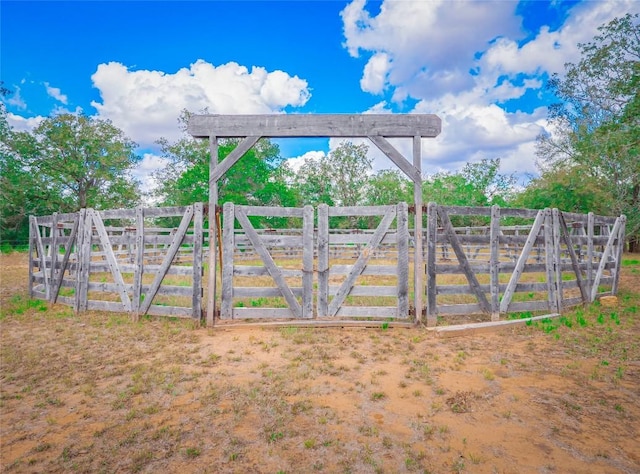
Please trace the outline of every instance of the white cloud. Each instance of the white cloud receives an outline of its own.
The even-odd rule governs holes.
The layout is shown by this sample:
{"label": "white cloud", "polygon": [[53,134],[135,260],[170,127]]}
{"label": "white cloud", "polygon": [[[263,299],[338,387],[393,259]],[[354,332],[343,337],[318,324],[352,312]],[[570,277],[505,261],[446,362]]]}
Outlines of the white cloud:
{"label": "white cloud", "polygon": [[67,105],[68,101],[68,97],[64,94],[63,95],[60,88],[52,87],[48,82],[44,82],[44,85],[46,89],[47,94],[51,97],[60,102],[63,104]]}
{"label": "white cloud", "polygon": [[216,66],[199,59],[188,68],[183,68],[172,74],[159,71],[140,70],[134,71],[117,62],[99,65],[92,78],[95,87],[99,89],[102,102],[92,102],[100,117],[109,119],[141,145],[150,145],[162,136],[173,140],[180,135],[177,120],[183,108],[198,113],[206,108],[211,113],[236,114],[281,113],[287,106],[298,107],[304,105],[310,97],[307,81],[280,71],[269,72],[261,67],[254,67],[250,70],[234,62]]}
{"label": "white cloud", "polygon": [[[523,43],[526,36],[516,12],[517,2],[491,1],[484,2],[435,0],[427,2],[383,0],[378,14],[373,16],[366,10],[366,0],[353,0],[342,12],[346,48],[351,55],[368,57],[361,81],[362,90],[376,94],[388,94],[393,102],[400,102],[409,97],[419,100],[412,113],[437,113],[444,123],[440,137],[423,140],[423,173],[460,169],[466,162],[498,157],[502,159],[503,171],[535,172],[535,138],[546,126],[546,109],[541,107],[529,113],[507,111],[500,105],[510,100],[522,98],[528,91],[542,91],[544,85],[542,73],[563,72],[565,63],[579,61],[578,43],[589,42],[597,32],[597,27],[628,12],[640,11],[640,2],[629,0],[602,2],[583,2],[571,8],[563,25],[555,31],[543,26],[530,41]],[[412,156],[410,144],[399,144],[398,149],[408,157]],[[384,100],[373,107],[378,112],[387,109],[388,104]],[[376,156],[376,165],[383,162]]]}
{"label": "white cloud", "polygon": [[7,114],[7,121],[10,126],[16,131],[23,131],[30,132],[40,124],[46,117],[39,116],[26,118],[9,112]]}
{"label": "white cloud", "polygon": [[287,159],[286,163],[293,171],[297,173],[306,160],[312,160],[317,162],[325,158],[326,154],[322,151],[309,151],[300,156],[292,158]]}
{"label": "white cloud", "polygon": [[167,159],[152,153],[144,153],[140,162],[133,171],[133,175],[140,183],[140,188],[143,193],[147,193],[151,192],[156,188],[158,184],[153,175],[154,172],[166,167],[168,163]]}

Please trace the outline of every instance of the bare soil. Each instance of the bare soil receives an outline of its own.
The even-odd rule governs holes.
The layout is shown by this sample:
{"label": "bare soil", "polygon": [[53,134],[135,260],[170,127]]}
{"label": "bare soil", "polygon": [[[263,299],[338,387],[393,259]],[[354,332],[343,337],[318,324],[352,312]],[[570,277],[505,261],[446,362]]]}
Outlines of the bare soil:
{"label": "bare soil", "polygon": [[621,473],[640,473],[640,262],[626,257],[618,307],[607,308],[598,304],[566,314],[562,319],[494,332],[443,339],[422,328],[265,328],[205,329],[187,321],[149,318],[134,323],[125,315],[95,312],[77,315],[68,307],[29,300],[26,295],[27,264],[25,254],[1,255],[0,467],[7,472],[128,472],[303,473],[320,472]]}

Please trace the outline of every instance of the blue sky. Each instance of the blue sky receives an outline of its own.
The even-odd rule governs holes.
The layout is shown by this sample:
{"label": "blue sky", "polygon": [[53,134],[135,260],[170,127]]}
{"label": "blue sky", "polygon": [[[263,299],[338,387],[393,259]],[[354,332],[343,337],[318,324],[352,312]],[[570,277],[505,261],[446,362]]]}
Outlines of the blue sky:
{"label": "blue sky", "polygon": [[[137,174],[150,188],[149,172],[163,165],[155,141],[163,136],[173,141],[181,136],[177,121],[181,109],[219,113],[436,113],[443,119],[443,134],[423,142],[423,173],[459,170],[466,162],[501,157],[503,172],[535,173],[535,137],[547,128],[545,107],[554,100],[544,88],[550,73],[563,73],[563,63],[579,61],[578,43],[590,41],[599,25],[628,12],[640,12],[640,3],[634,0],[570,2],[554,1],[367,1],[193,1],[189,2],[9,1],[0,2],[1,32],[0,80],[14,93],[4,101],[15,129],[28,129],[49,115],[70,110],[109,119],[137,143],[144,159]],[[280,140],[282,155],[299,164],[303,156],[320,157],[338,144],[335,140]],[[392,166],[370,146],[376,169]],[[395,145],[410,156],[410,144],[400,140]]]}

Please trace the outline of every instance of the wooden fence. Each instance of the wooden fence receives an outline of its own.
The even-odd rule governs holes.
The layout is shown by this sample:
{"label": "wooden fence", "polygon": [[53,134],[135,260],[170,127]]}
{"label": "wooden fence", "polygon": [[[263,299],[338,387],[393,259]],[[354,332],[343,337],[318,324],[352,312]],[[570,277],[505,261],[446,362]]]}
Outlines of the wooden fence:
{"label": "wooden fence", "polygon": [[[203,207],[201,203],[185,207],[163,208],[137,208],[133,210],[114,210],[100,211],[85,209],[73,214],[56,214],[45,217],[30,217],[29,282],[30,296],[73,306],[76,311],[98,310],[167,316],[201,318],[203,223]],[[177,227],[166,227],[157,224],[168,219],[181,221]]]}
{"label": "wooden fence", "polygon": [[[507,313],[562,312],[565,308],[594,301],[598,297],[617,293],[625,230],[625,216],[609,217],[561,212],[555,209],[538,210],[439,206],[432,203],[420,210],[427,225],[422,239],[425,268],[411,273],[410,264],[416,238],[408,227],[407,205],[344,208],[321,206],[315,212],[313,208],[266,208],[234,205],[226,204],[221,245],[221,310],[217,316],[223,319],[266,318],[327,318],[408,319],[412,316],[432,327],[463,315],[474,314],[494,320]],[[75,213],[30,218],[29,287],[30,296],[73,306],[76,311],[99,310],[201,319],[203,294],[203,254],[208,251],[208,239],[203,227],[203,207],[200,203],[185,207],[98,211],[88,209]],[[291,216],[301,223],[297,229],[260,229],[250,223],[251,216]],[[354,230],[332,228],[331,219],[338,217],[368,218],[369,228]],[[418,310],[411,308],[409,293],[417,291],[426,295],[426,304]],[[416,288],[416,274],[426,275],[426,288]]]}

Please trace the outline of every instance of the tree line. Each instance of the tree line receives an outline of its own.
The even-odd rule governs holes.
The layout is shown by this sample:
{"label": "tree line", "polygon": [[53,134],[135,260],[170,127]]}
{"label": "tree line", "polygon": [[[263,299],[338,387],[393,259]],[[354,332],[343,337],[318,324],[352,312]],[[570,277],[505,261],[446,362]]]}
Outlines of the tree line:
{"label": "tree line", "polygon": [[[639,130],[640,34],[637,15],[628,15],[601,26],[592,42],[580,44],[581,58],[579,62],[565,64],[565,75],[553,75],[547,84],[559,101],[549,108],[550,133],[538,136],[536,147],[540,174],[523,188],[517,187],[515,176],[501,173],[499,157],[466,164],[461,170],[425,176],[422,188],[423,200],[448,205],[542,208],[555,207],[565,211],[611,215],[626,214],[629,250],[640,252],[640,134]],[[25,244],[28,238],[28,216],[77,211],[85,206],[101,209],[135,206],[147,197],[162,205],[181,205],[208,201],[209,151],[207,142],[186,136],[174,142],[162,139],[157,142],[168,165],[154,174],[158,185],[151,196],[143,196],[132,173],[141,158],[136,152],[137,145],[109,121],[83,115],[62,114],[46,118],[31,132],[16,131],[9,126],[5,106],[0,101],[0,238],[3,245]],[[413,200],[413,185],[400,171],[384,170],[374,173],[366,145],[343,142],[322,160],[307,159],[296,171],[280,155],[279,147],[268,139],[262,139],[219,180],[219,201],[240,204],[298,207],[323,203],[342,206],[387,204]],[[219,143],[219,160],[224,159],[239,142],[228,138]],[[189,115],[186,110],[179,122],[185,127]],[[273,221],[263,224],[276,226],[285,224]],[[0,94],[5,97],[11,92],[2,88]]]}

